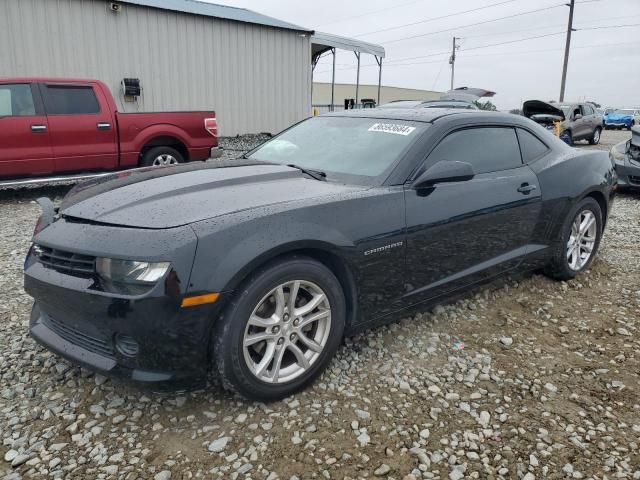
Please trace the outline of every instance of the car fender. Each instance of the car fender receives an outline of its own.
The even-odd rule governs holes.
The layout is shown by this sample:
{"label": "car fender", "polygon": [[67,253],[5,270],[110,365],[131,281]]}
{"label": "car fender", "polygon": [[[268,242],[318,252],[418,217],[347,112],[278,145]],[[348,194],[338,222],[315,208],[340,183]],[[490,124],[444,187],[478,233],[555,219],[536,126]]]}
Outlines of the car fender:
{"label": "car fender", "polygon": [[[227,228],[220,229],[220,224],[235,221],[230,217],[238,217],[242,214],[234,214],[217,223],[215,219],[191,225],[199,240],[189,287],[191,292],[226,292],[234,290],[246,276],[260,265],[284,253],[302,250],[317,250],[339,257],[343,262],[350,263],[340,251],[354,249],[355,245],[343,234],[336,229],[308,221],[294,220],[285,215],[259,218],[248,222],[241,222]],[[226,249],[216,247],[225,245]]]}

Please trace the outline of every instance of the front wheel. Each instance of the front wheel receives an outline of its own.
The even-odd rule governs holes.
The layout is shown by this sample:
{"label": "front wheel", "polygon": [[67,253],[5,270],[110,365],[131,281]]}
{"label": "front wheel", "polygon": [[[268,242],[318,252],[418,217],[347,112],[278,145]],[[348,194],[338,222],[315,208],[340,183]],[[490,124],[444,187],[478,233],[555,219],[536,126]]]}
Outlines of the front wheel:
{"label": "front wheel", "polygon": [[547,275],[559,280],[568,280],[573,278],[578,274],[588,268],[595,256],[599,246],[603,230],[602,213],[599,203],[591,197],[587,197],[577,204],[566,218],[562,228],[562,236],[555,246],[552,258],[545,269]]}
{"label": "front wheel", "polygon": [[601,135],[601,131],[600,127],[597,127],[594,131],[591,138],[590,137],[589,143],[592,145],[596,145],[599,143]]}
{"label": "front wheel", "polygon": [[328,268],[311,258],[295,256],[269,264],[254,273],[240,289],[216,326],[214,342],[214,357],[224,386],[239,393],[248,398],[263,401],[278,400],[300,390],[313,381],[324,369],[335,353],[342,339],[346,313],[344,295],[338,280]]}

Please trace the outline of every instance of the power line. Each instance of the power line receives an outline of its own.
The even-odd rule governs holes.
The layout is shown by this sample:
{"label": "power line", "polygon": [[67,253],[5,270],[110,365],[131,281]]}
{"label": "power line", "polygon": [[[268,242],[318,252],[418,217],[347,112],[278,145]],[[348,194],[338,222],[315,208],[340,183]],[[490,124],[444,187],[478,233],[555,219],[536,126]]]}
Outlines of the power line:
{"label": "power line", "polygon": [[[520,55],[538,53],[543,53],[563,51],[563,48],[556,48],[552,49],[542,49],[521,51],[505,52],[486,53],[466,55],[465,58],[492,56],[515,55]],[[640,45],[640,42],[617,42],[619,43],[599,44],[593,44],[577,46],[572,47],[572,49],[598,48],[628,45]],[[400,63],[385,66],[387,67],[395,67],[410,66],[432,64],[441,64],[442,66],[446,65],[447,60],[438,59],[429,61]],[[374,67],[379,67],[375,64],[368,64],[364,65],[361,65],[361,68]],[[337,70],[351,70],[356,67],[350,66]],[[325,70],[316,73],[319,74],[331,72],[331,70]]]}
{"label": "power line", "polygon": [[389,31],[416,25],[426,23],[468,13],[470,13],[482,10],[493,7],[515,2],[521,0],[506,0],[501,2],[480,7],[464,11],[457,12],[436,17],[426,19],[414,22],[378,30],[363,33],[352,36],[359,37],[371,35],[371,34]]}
{"label": "power line", "polygon": [[616,28],[633,27],[640,26],[640,22],[635,24],[614,25],[606,26],[591,27],[583,28],[576,28],[575,30],[579,31],[590,30],[595,30],[612,28]]}
{"label": "power line", "polygon": [[380,13],[390,10],[396,9],[400,7],[422,2],[423,0],[416,0],[414,1],[408,2],[381,9],[375,11],[364,13],[359,15],[351,16],[320,25],[321,26],[326,26],[347,21],[351,21],[355,19]]}
{"label": "power line", "polygon": [[419,38],[436,34],[454,31],[459,29],[491,23],[498,21],[517,17],[539,12],[554,9],[565,5],[563,4],[556,5],[510,15],[473,23],[449,28],[441,30],[403,37],[385,41],[383,43],[387,44],[415,38]]}
{"label": "power line", "polygon": [[[440,59],[431,61],[417,62],[405,62],[403,61],[427,58],[442,55],[450,55],[449,51],[443,51],[421,56],[400,58],[387,62],[386,67],[417,65],[439,63],[444,61]],[[465,52],[524,41],[543,37],[547,36],[564,34],[566,32],[554,32],[556,33],[524,38],[521,39],[478,46],[459,50]],[[540,53],[564,50],[561,48],[553,49],[541,49],[525,51],[505,52],[501,52],[482,54],[465,55],[467,57],[495,56],[534,53]],[[625,45],[636,44],[640,42],[618,42],[620,43],[600,44],[594,44],[572,47],[576,49]],[[336,70],[353,70],[354,66],[350,65]],[[373,67],[377,67],[377,64],[364,64],[360,68]],[[331,70],[324,70],[316,73],[320,74],[328,72]],[[402,63],[388,63],[390,62],[404,62]],[[612,29],[614,26],[610,26]]]}

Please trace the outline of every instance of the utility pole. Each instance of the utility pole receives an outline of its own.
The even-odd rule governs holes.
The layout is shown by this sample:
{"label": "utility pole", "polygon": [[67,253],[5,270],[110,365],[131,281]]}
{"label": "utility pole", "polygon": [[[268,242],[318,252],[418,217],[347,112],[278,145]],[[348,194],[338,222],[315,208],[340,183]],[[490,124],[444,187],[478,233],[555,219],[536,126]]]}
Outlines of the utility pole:
{"label": "utility pole", "polygon": [[449,58],[449,65],[451,65],[451,90],[453,90],[453,79],[455,75],[456,71],[456,50],[458,47],[457,43],[456,45],[456,40],[461,40],[457,37],[453,37],[453,43],[451,47],[451,55]]}
{"label": "utility pole", "polygon": [[452,52],[450,57],[449,62],[451,66],[451,84],[450,89],[453,90],[454,86],[455,63],[456,57],[456,50],[458,46],[456,42],[459,38],[454,36],[453,38],[452,45]]}
{"label": "utility pole", "polygon": [[559,101],[562,102],[564,101],[565,88],[567,71],[571,39],[573,28],[573,16],[574,12],[575,0],[570,0],[570,3],[566,5],[570,7],[567,33],[566,37],[566,41],[564,59],[563,70],[562,74],[561,87]]}

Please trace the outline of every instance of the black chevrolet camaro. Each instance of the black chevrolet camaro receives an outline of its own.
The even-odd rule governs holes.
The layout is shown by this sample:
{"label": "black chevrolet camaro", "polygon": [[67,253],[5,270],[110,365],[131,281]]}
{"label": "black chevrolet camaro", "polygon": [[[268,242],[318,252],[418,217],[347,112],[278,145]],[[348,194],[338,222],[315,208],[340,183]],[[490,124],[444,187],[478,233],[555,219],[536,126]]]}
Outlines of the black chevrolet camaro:
{"label": "black chevrolet camaro", "polygon": [[203,378],[212,370],[219,372],[225,386],[253,399],[270,400],[281,398],[309,384],[328,364],[345,335],[402,317],[415,308],[424,308],[510,271],[542,269],[556,279],[570,279],[588,267],[597,252],[615,190],[616,173],[606,152],[573,150],[534,122],[519,116],[475,111],[428,109],[376,109],[325,115],[300,122],[239,159],[124,172],[75,186],[56,211],[46,200],[25,265],[25,290],[36,299],[30,319],[30,334],[49,349],[92,370],[147,382]]}

